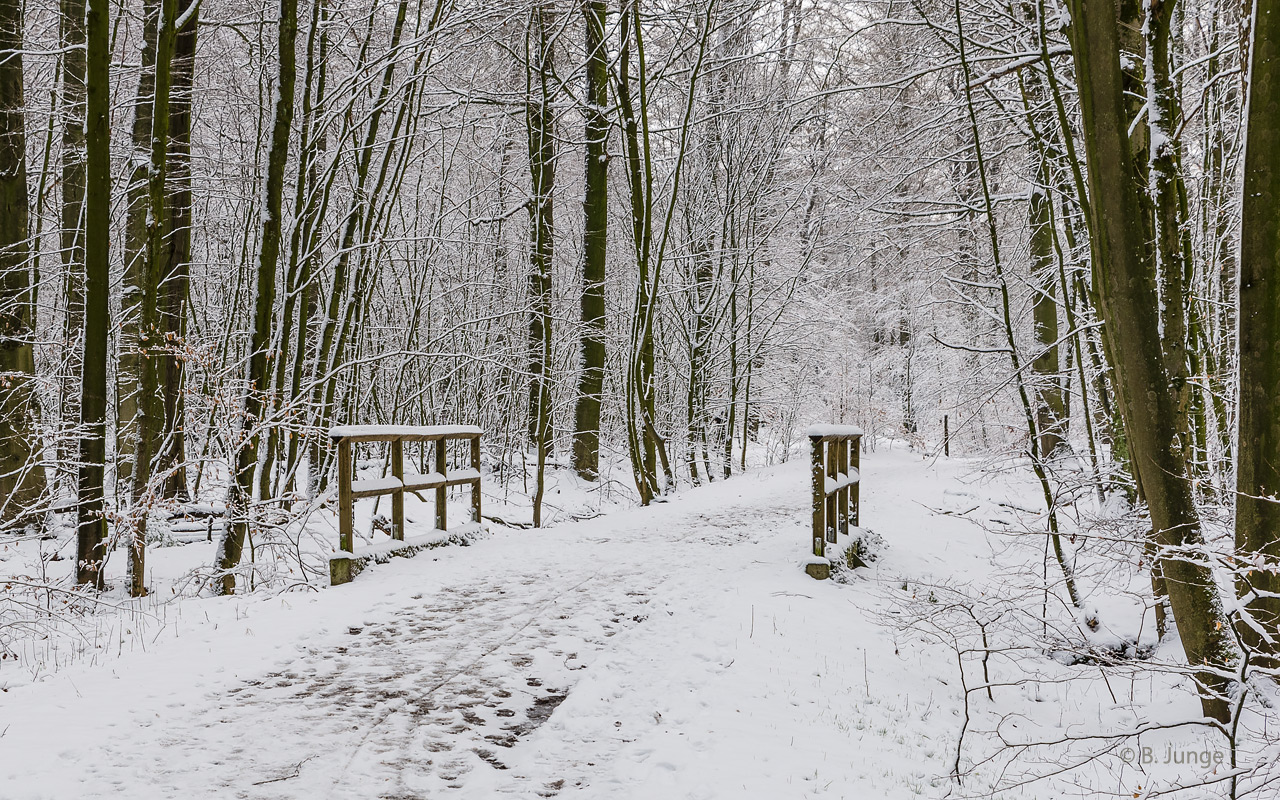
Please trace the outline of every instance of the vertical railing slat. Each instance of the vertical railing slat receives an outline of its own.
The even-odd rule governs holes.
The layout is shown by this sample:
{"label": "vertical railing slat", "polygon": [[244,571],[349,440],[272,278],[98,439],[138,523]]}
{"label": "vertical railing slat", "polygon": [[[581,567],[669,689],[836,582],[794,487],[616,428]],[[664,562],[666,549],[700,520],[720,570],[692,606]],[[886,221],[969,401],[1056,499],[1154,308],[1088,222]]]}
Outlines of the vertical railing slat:
{"label": "vertical railing slat", "polygon": [[479,435],[471,439],[470,445],[471,455],[471,466],[476,472],[476,479],[472,486],[472,495],[471,499],[473,522],[479,524],[482,520],[482,505],[480,476],[481,466],[481,444]]}
{"label": "vertical railing slat", "polygon": [[[837,491],[826,495],[826,527],[827,541],[832,544],[837,542],[838,513],[837,508]],[[839,439],[825,443],[826,451],[827,475],[835,481],[838,467],[837,458]]]}
{"label": "vertical railing slat", "polygon": [[352,443],[346,439],[340,439],[338,445],[339,523],[340,540],[339,544],[340,549],[349,553],[353,551],[353,507],[352,488],[353,476],[352,453]]}
{"label": "vertical railing slat", "polygon": [[401,488],[392,494],[392,540],[404,540],[404,491],[403,487],[404,475],[404,466],[403,443],[402,439],[396,439],[391,442],[391,452],[392,472],[393,476],[401,481]]}
{"label": "vertical railing slat", "polygon": [[[841,534],[847,535],[849,531],[849,504],[850,492],[849,487],[845,485],[837,491],[836,505],[838,516],[838,527]],[[841,439],[836,444],[838,449],[837,454],[838,472],[847,478],[849,474],[849,465],[850,443],[849,439]]]}
{"label": "vertical railing slat", "polygon": [[[435,527],[442,531],[447,530],[447,487],[442,486],[436,489]],[[447,439],[441,438],[436,441],[435,471],[447,479]]]}
{"label": "vertical railing slat", "polygon": [[824,511],[825,503],[825,484],[823,450],[823,445],[821,437],[811,437],[811,475],[813,499],[812,524],[813,554],[819,557],[824,556],[825,548],[825,539],[824,535],[825,521]]}
{"label": "vertical railing slat", "polygon": [[[861,483],[859,474],[859,479],[857,483],[853,484],[851,488],[851,511],[852,523],[855,527],[860,525],[860,512],[859,508],[860,488]],[[860,460],[861,436],[857,436],[852,438],[851,449],[851,469],[858,471],[860,474]]]}

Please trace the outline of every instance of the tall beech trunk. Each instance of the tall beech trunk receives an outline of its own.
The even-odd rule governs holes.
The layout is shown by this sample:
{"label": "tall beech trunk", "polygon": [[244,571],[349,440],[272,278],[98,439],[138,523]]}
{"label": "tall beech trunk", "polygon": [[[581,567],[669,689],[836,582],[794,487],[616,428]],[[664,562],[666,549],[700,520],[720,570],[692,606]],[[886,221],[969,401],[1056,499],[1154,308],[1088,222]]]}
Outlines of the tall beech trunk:
{"label": "tall beech trunk", "polygon": [[550,377],[552,350],[552,291],[551,274],[554,245],[553,195],[555,176],[554,120],[551,102],[550,72],[553,60],[553,9],[549,3],[539,3],[532,11],[532,49],[527,76],[527,125],[532,187],[530,210],[531,238],[529,283],[530,305],[528,351],[530,379],[528,406],[530,443],[535,448],[537,464],[536,486],[533,501],[533,524],[540,527],[546,464],[551,446],[551,400]]}
{"label": "tall beech trunk", "polygon": [[1280,438],[1280,416],[1276,412],[1276,398],[1280,396],[1280,0],[1255,0],[1245,152],[1238,295],[1239,365],[1239,396],[1235,538],[1241,566],[1236,578],[1239,594],[1253,624],[1241,624],[1241,636],[1248,646],[1263,649],[1273,666],[1280,649],[1280,575],[1275,571],[1280,561]]}
{"label": "tall beech trunk", "polygon": [[[86,71],[85,32],[86,0],[60,0],[61,84],[61,205],[60,242],[65,308],[61,362],[63,371],[59,381],[59,406],[64,426],[77,420],[79,414],[78,377],[82,368],[79,347],[84,325],[84,211],[86,170],[85,155],[85,121]],[[68,474],[68,481],[74,483],[75,435],[59,435],[59,460]]]}
{"label": "tall beech trunk", "polygon": [[131,483],[132,516],[129,537],[129,593],[136,598],[145,595],[145,546],[149,508],[154,498],[152,483],[155,450],[160,441],[162,407],[158,395],[159,364],[168,344],[160,331],[159,306],[160,283],[168,268],[166,180],[168,157],[171,68],[175,38],[176,0],[161,0],[148,11],[154,15],[155,38],[149,140],[149,157],[145,172],[145,212],[139,225],[144,238],[139,275],[136,341],[131,348],[131,354],[136,360],[139,380],[134,421],[136,425]]}
{"label": "tall beech trunk", "polygon": [[607,141],[609,126],[605,113],[607,98],[607,51],[604,40],[606,10],[604,0],[585,0],[583,7],[585,27],[586,72],[585,81],[585,117],[583,280],[581,306],[582,336],[580,345],[581,367],[576,403],[572,458],[575,471],[585,480],[597,480],[599,473],[599,453],[601,402],[604,381],[606,314],[604,283],[606,271],[608,203],[608,168]]}
{"label": "tall beech trunk", "polygon": [[236,584],[234,570],[239,564],[249,528],[249,507],[253,492],[253,474],[257,462],[265,397],[271,385],[270,353],[277,267],[281,248],[283,191],[293,113],[296,73],[297,0],[280,0],[278,35],[278,79],[261,224],[255,295],[254,324],[245,379],[240,431],[236,441],[233,476],[228,485],[227,507],[229,520],[217,549],[217,565],[221,572],[221,590],[223,594],[234,594]]}
{"label": "tall beech trunk", "polygon": [[1106,349],[1114,369],[1119,404],[1134,467],[1149,508],[1171,606],[1189,664],[1210,666],[1196,672],[1204,713],[1219,720],[1229,719],[1228,681],[1212,670],[1228,669],[1238,657],[1203,545],[1203,536],[1181,443],[1187,435],[1162,352],[1155,262],[1148,248],[1151,208],[1146,194],[1145,167],[1128,135],[1129,112],[1126,105],[1115,0],[1099,0],[1085,8],[1085,0],[1067,0],[1073,24],[1068,28],[1079,88],[1089,192],[1089,213],[1095,290],[1105,327]]}
{"label": "tall beech trunk", "polygon": [[102,567],[106,537],[104,491],[107,396],[107,345],[110,321],[108,315],[111,182],[110,171],[110,88],[109,84],[110,38],[109,0],[88,0],[86,18],[86,184],[84,212],[85,272],[84,330],[80,406],[81,433],[78,482],[77,545],[76,583],[104,587]]}
{"label": "tall beech trunk", "polygon": [[185,459],[185,412],[184,393],[186,314],[192,254],[192,203],[191,164],[192,98],[198,18],[197,0],[178,0],[176,14],[181,26],[176,28],[172,64],[172,85],[169,112],[169,137],[167,224],[167,271],[159,285],[160,324],[165,350],[161,360],[160,393],[163,404],[163,439],[156,463],[164,474],[163,497],[187,499],[188,493]]}
{"label": "tall beech trunk", "polygon": [[[1179,415],[1185,419],[1179,424],[1190,432],[1190,397],[1186,303],[1187,251],[1184,207],[1181,201],[1182,187],[1179,145],[1174,133],[1179,128],[1178,105],[1171,76],[1170,32],[1176,0],[1153,0],[1147,7],[1148,16],[1145,27],[1147,55],[1146,91],[1149,138],[1148,167],[1148,190],[1153,202],[1154,251],[1160,299],[1162,343],[1166,368]],[[1193,437],[1189,435],[1181,440],[1185,460],[1191,462]]]}
{"label": "tall beech trunk", "polygon": [[40,436],[37,427],[39,406],[35,390],[33,303],[29,259],[30,255],[23,68],[23,4],[18,0],[0,0],[0,387],[0,528],[35,522],[36,507],[46,488]]}
{"label": "tall beech trunk", "polygon": [[134,112],[131,139],[131,167],[127,189],[127,207],[124,237],[124,274],[121,301],[121,329],[119,334],[116,373],[116,444],[115,451],[117,494],[131,495],[134,475],[144,363],[143,341],[147,320],[143,318],[155,309],[144,301],[156,293],[149,284],[147,253],[149,200],[149,173],[152,153],[151,140],[155,107],[156,56],[162,0],[145,0],[143,25],[142,66],[134,99]]}

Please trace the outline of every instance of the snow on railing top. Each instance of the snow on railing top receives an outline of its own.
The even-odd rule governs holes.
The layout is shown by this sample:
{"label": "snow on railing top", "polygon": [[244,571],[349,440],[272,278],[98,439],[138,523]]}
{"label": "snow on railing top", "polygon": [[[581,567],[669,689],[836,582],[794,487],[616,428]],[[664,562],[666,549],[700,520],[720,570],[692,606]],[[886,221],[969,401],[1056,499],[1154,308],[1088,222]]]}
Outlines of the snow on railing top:
{"label": "snow on railing top", "polygon": [[816,424],[808,426],[807,433],[808,437],[850,437],[863,435],[863,430],[857,426],[832,424]]}
{"label": "snow on railing top", "polygon": [[347,425],[330,428],[329,435],[330,439],[366,439],[370,440],[411,439],[466,438],[483,435],[483,429],[477,426],[461,425],[412,426],[404,425]]}

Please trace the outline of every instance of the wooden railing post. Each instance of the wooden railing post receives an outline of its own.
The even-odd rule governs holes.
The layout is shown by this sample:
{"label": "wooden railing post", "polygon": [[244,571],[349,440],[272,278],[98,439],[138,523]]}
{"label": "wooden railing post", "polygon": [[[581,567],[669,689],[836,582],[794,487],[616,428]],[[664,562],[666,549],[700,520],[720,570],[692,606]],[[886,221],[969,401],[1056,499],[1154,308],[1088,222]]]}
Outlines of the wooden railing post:
{"label": "wooden railing post", "polygon": [[[837,506],[839,517],[838,525],[840,534],[848,535],[849,531],[849,514],[850,490],[847,484],[837,491]],[[847,438],[837,441],[838,453],[837,461],[839,467],[838,472],[847,479],[849,474],[850,442]]]}
{"label": "wooden railing post", "polygon": [[339,522],[340,539],[339,544],[340,550],[350,553],[354,551],[353,538],[353,529],[354,525],[352,487],[353,478],[352,445],[348,439],[340,439],[338,445]]}
{"label": "wooden railing post", "polygon": [[[838,492],[833,492],[826,497],[826,519],[827,541],[831,543],[837,543],[837,531],[838,521],[837,498]],[[838,471],[837,457],[839,449],[839,440],[825,443],[826,449],[827,475],[835,482]]]}
{"label": "wooden railing post", "polygon": [[[435,527],[442,531],[447,530],[447,487],[443,485],[436,489]],[[447,440],[442,438],[437,440],[436,445],[435,471],[447,479]]]}
{"label": "wooden railing post", "polygon": [[400,480],[402,484],[401,488],[392,494],[392,540],[404,540],[404,498],[403,481],[404,477],[403,440],[395,439],[390,443],[391,451],[392,473],[394,477]]}
{"label": "wooden railing post", "polygon": [[[860,479],[851,486],[851,508],[852,524],[856,526],[860,525],[860,513],[859,509],[860,487],[861,483]],[[851,444],[851,469],[856,470],[860,472],[860,460],[861,436],[852,437]]]}
{"label": "wooden railing post", "polygon": [[823,452],[824,446],[821,436],[811,436],[811,477],[813,497],[812,520],[813,555],[819,557],[825,556],[825,540],[824,533],[825,525],[824,510],[826,502],[825,491],[824,456]]}
{"label": "wooden railing post", "polygon": [[[479,524],[482,520],[482,509],[481,486],[479,479],[473,484],[471,498],[473,522]],[[471,456],[471,466],[479,477],[481,470],[481,442],[479,436],[475,436],[470,442]]]}

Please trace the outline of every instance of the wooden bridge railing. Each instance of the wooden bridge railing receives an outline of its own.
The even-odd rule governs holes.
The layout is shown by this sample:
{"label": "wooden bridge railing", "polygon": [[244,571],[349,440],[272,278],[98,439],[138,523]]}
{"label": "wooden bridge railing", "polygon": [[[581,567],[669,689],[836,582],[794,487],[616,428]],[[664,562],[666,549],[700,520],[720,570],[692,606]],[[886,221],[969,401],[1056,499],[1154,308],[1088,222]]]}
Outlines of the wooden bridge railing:
{"label": "wooden bridge railing", "polygon": [[[354,500],[388,494],[392,497],[391,536],[393,541],[404,541],[404,494],[435,489],[435,529],[447,531],[447,489],[452,486],[470,485],[473,522],[481,522],[481,503],[480,442],[483,430],[474,426],[415,426],[369,425],[334,427],[328,433],[337,448],[339,516],[339,544],[342,558],[331,560],[331,584],[343,583],[351,580],[350,559],[354,557]],[[353,461],[353,445],[368,442],[389,442],[391,475],[383,478],[355,480],[355,465]],[[404,446],[408,442],[435,442],[433,471],[423,474],[406,473],[404,467]],[[454,440],[470,440],[470,468],[449,471],[447,443]]]}
{"label": "wooden bridge railing", "polygon": [[813,556],[824,557],[826,543],[837,543],[837,534],[848,534],[849,524],[859,525],[860,449],[862,430],[856,427],[841,425],[813,425],[807,431],[811,444],[811,476],[813,509],[812,534]]}

